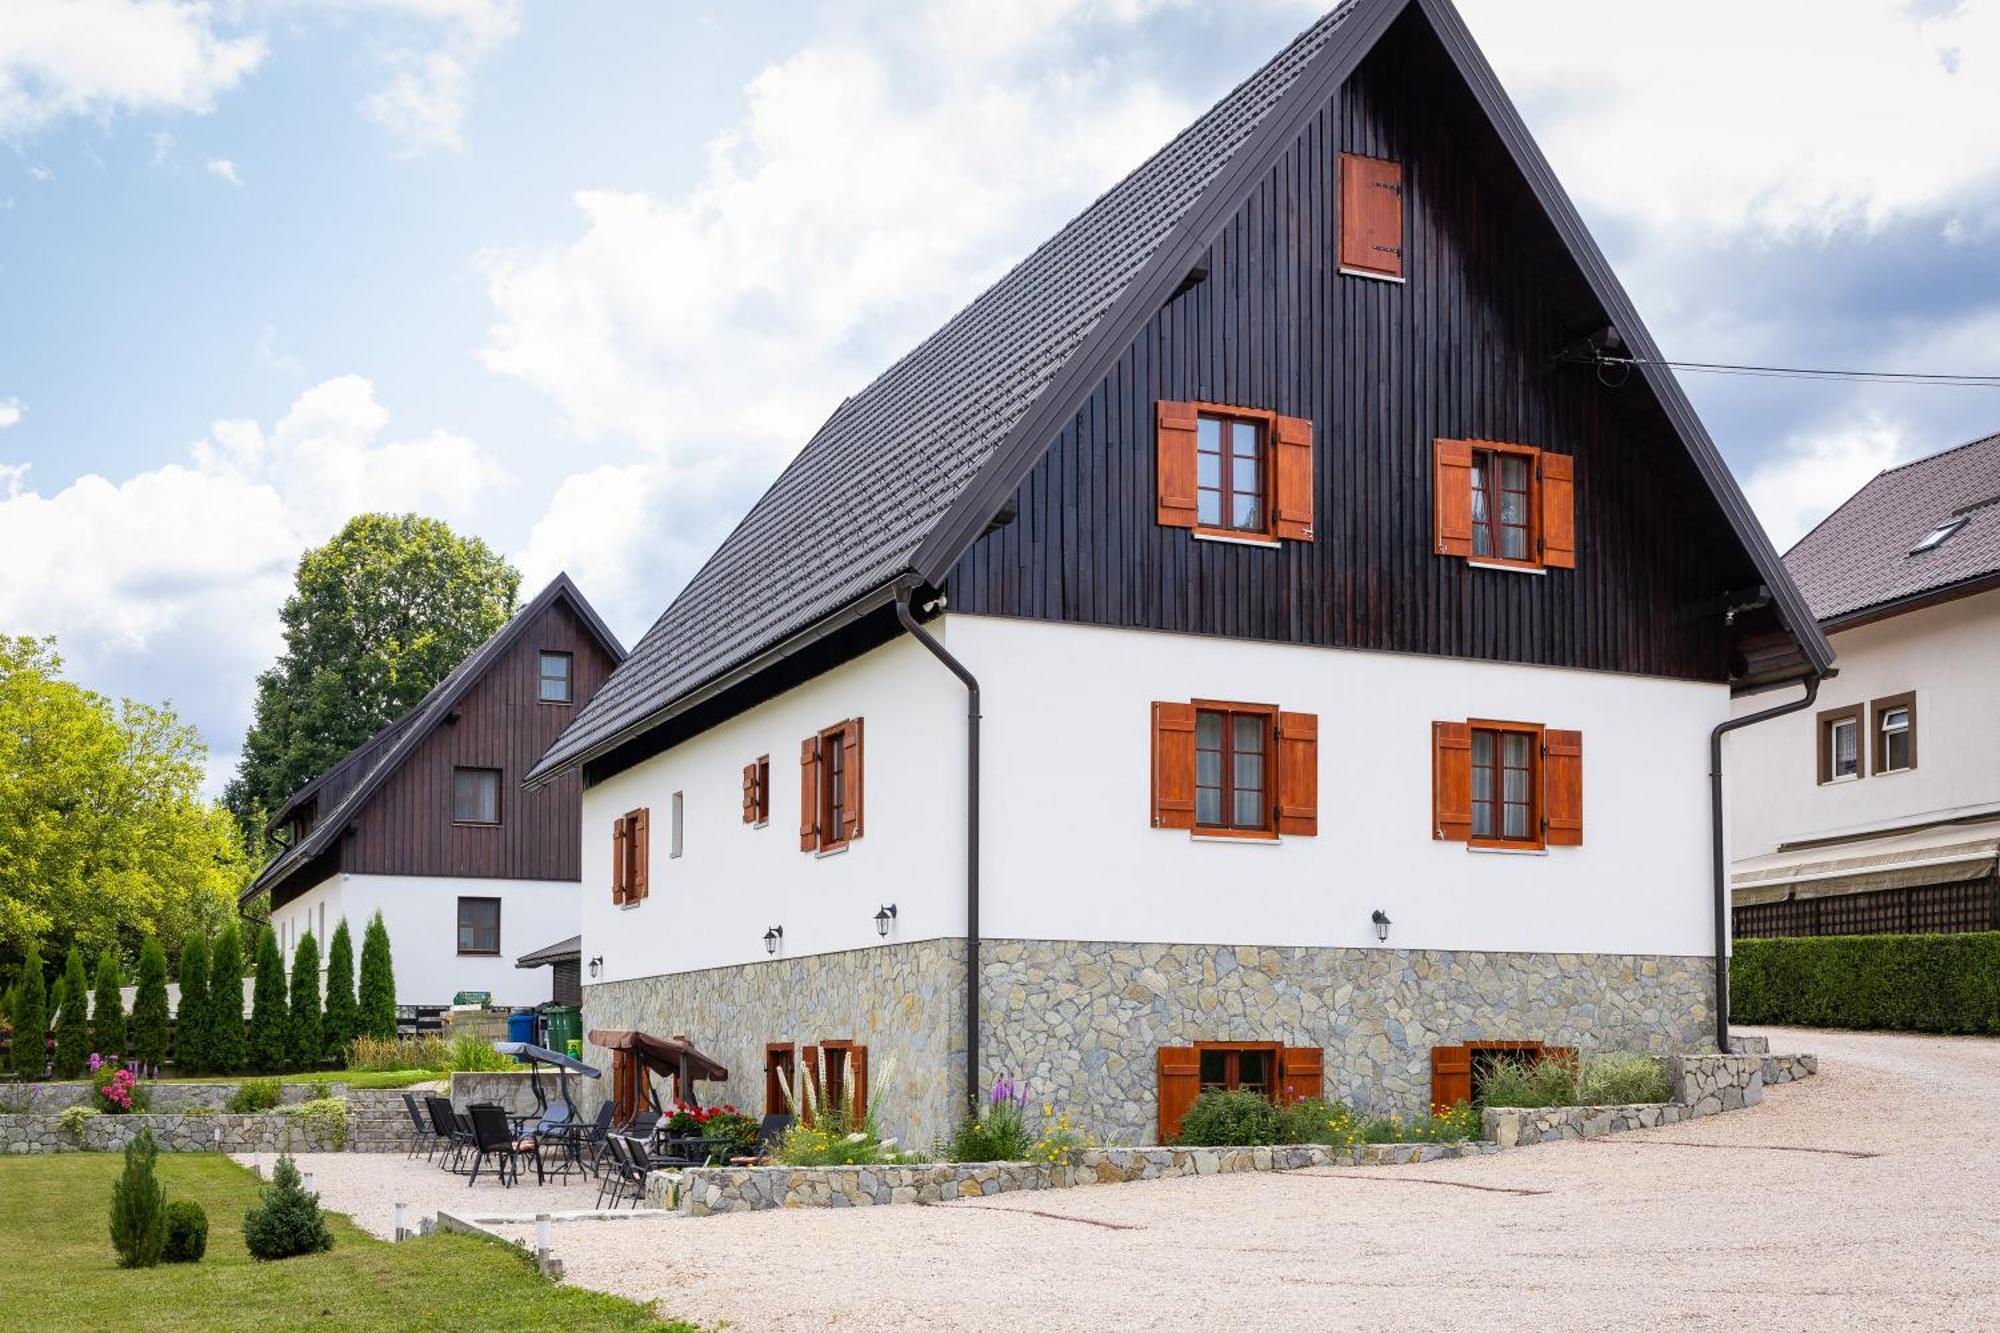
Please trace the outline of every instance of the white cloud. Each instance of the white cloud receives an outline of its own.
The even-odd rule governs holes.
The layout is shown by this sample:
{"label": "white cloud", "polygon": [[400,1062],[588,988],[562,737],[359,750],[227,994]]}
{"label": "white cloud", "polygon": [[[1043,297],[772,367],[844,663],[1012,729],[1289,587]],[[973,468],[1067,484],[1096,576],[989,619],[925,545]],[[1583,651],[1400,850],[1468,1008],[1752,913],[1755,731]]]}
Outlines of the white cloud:
{"label": "white cloud", "polygon": [[1846,429],[1788,439],[1780,456],[1754,470],[1745,481],[1744,491],[1777,549],[1782,553],[1880,471],[1931,449],[1916,446],[1900,423],[1871,418]]}
{"label": "white cloud", "polygon": [[248,721],[248,683],[279,649],[277,611],[302,548],[327,538],[354,512],[420,510],[462,523],[505,474],[469,440],[443,431],[384,442],[389,418],[366,379],[350,376],[323,382],[303,392],[268,435],[255,421],[217,421],[186,459],[118,481],[90,474],[51,494],[34,489],[24,467],[0,468],[0,624],[17,633],[57,634],[77,676],[105,689],[152,699],[173,696],[210,739],[230,742]]}
{"label": "white cloud", "polygon": [[209,159],[205,165],[205,170],[210,174],[232,185],[240,188],[243,183],[233,162],[225,158]]}
{"label": "white cloud", "polygon": [[25,409],[17,397],[0,398],[0,429],[5,429],[18,424],[24,415]]}
{"label": "white cloud", "polygon": [[463,147],[462,126],[472,94],[473,75],[477,67],[519,33],[522,13],[521,0],[328,0],[332,8],[380,12],[416,20],[425,28],[426,43],[396,44],[384,56],[387,80],[361,103],[363,114],[392,134],[405,156],[436,150],[458,151]]}
{"label": "white cloud", "polygon": [[209,112],[217,96],[237,86],[262,60],[267,52],[261,36],[223,36],[211,5],[190,0],[9,0],[0,29],[0,137],[19,138],[69,116],[108,118],[124,112]]}

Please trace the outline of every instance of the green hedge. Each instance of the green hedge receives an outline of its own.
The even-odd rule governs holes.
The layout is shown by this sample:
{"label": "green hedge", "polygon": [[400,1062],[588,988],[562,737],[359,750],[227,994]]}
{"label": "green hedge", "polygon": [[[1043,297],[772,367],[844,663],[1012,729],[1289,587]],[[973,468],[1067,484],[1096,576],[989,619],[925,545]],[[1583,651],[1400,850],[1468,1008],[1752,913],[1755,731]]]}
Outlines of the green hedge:
{"label": "green hedge", "polygon": [[1730,967],[1730,1016],[1734,1022],[1955,1033],[2000,1033],[2000,931],[1957,934],[1808,937],[1736,940]]}

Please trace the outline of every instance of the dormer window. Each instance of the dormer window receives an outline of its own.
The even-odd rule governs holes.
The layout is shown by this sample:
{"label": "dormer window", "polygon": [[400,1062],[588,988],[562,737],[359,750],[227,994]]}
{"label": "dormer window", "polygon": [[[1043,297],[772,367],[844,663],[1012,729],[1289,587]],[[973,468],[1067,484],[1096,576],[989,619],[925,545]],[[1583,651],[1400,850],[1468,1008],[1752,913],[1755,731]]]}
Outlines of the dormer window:
{"label": "dormer window", "polygon": [[1968,515],[1959,515],[1937,525],[1927,532],[1907,554],[1914,556],[1934,550],[1946,542],[1968,523]]}

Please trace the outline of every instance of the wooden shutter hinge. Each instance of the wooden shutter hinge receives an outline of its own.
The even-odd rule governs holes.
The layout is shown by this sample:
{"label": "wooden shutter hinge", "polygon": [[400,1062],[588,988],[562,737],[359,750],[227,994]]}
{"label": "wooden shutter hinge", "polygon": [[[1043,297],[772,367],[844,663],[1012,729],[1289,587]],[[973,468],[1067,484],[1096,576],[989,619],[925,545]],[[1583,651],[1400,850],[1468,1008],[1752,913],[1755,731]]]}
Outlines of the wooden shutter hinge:
{"label": "wooden shutter hinge", "polygon": [[1395,255],[1400,258],[1403,253],[1402,247],[1377,244],[1372,247],[1376,250]]}
{"label": "wooden shutter hinge", "polygon": [[1383,180],[1371,181],[1372,187],[1385,189],[1400,196],[1403,191],[1401,183]]}

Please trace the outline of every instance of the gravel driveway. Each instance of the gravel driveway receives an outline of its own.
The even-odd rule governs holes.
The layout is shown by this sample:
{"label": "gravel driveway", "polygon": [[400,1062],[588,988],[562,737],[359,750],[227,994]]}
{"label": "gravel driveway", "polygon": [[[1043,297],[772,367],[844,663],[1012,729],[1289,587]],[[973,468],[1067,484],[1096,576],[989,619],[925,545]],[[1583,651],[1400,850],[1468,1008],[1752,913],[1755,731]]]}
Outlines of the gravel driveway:
{"label": "gravel driveway", "polygon": [[926,1207],[771,1212],[700,1219],[567,1224],[555,1239],[571,1282],[658,1302],[663,1313],[743,1329],[1067,1330],[1220,1328],[1495,1329],[1553,1328],[1970,1329],[2000,1324],[2000,1040],[1771,1030],[1773,1049],[1817,1052],[1819,1076],[1770,1089],[1762,1106],[1665,1129],[1421,1166],[1195,1178],[1028,1194]]}

